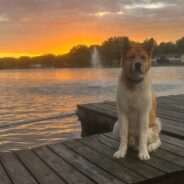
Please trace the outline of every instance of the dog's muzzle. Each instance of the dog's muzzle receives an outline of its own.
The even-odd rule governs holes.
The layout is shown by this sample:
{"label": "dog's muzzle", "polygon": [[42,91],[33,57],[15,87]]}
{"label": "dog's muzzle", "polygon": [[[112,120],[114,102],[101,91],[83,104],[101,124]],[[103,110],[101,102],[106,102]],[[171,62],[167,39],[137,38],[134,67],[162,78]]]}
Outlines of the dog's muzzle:
{"label": "dog's muzzle", "polygon": [[142,64],[139,62],[134,62],[132,65],[132,72],[136,73],[143,74],[144,69],[143,64]]}

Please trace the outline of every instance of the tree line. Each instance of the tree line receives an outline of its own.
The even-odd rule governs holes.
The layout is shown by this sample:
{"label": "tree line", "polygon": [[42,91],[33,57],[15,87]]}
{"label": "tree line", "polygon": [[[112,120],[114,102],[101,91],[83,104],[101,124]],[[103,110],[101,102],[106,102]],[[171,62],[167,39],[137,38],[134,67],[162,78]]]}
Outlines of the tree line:
{"label": "tree line", "polygon": [[[26,56],[18,57],[20,58],[6,57],[0,58],[0,69],[18,69],[39,68],[47,68],[51,67],[55,68],[59,68],[90,67],[91,65],[91,56],[93,49],[94,46],[97,48],[99,53],[102,64],[102,65],[106,67],[119,66],[120,62],[121,54],[122,42],[123,44],[124,37],[112,37],[110,38],[109,38],[100,45],[94,45],[88,47],[84,45],[82,45],[74,46],[67,54],[59,55],[47,54],[45,55],[32,57]],[[153,55],[159,55],[176,53],[179,54],[184,54],[184,37],[183,37],[174,42],[161,42],[160,44],[156,44]],[[142,44],[137,42],[136,42],[132,41],[132,44]]]}

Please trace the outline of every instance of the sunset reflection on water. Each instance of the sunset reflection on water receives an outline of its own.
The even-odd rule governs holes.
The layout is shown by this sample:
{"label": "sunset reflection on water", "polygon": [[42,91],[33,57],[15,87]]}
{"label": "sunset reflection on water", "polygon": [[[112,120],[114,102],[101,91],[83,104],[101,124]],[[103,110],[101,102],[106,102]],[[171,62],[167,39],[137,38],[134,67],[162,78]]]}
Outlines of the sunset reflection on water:
{"label": "sunset reflection on water", "polygon": [[[94,102],[98,102],[106,100],[114,100],[115,96],[118,77],[120,69],[116,68],[110,69],[54,69],[32,70],[13,70],[1,71],[0,76],[0,103],[1,101],[0,112],[1,116],[0,121],[0,126],[9,123],[16,123],[17,121],[28,120],[50,116],[56,114],[62,114],[75,112],[77,104]],[[28,147],[36,146],[47,143],[54,142],[61,140],[80,137],[80,123],[75,115],[73,117],[62,119],[57,119],[32,123],[19,126],[12,126],[0,129],[0,151],[11,149],[20,149]],[[184,92],[184,67],[154,67],[152,70],[152,75],[153,83],[158,95],[180,94]]]}

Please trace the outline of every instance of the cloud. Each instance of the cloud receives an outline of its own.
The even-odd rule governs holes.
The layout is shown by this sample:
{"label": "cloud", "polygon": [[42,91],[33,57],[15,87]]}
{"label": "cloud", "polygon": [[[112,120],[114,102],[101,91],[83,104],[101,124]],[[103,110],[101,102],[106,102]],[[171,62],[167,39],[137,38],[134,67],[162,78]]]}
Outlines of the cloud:
{"label": "cloud", "polygon": [[0,22],[6,22],[10,20],[9,17],[4,14],[1,14],[0,17]]}
{"label": "cloud", "polygon": [[102,17],[110,15],[112,16],[115,15],[123,15],[123,11],[112,12],[104,11],[103,11],[101,12],[89,13],[90,16]]}
{"label": "cloud", "polygon": [[148,37],[154,37],[160,41],[163,40],[175,40],[183,34],[184,26],[184,1],[182,0],[102,0],[50,0],[0,0],[0,28],[0,51],[13,52],[41,52],[52,51],[58,47],[62,49],[67,44],[69,49],[74,44],[81,41],[88,43],[100,42],[109,36],[118,35],[127,35],[137,40],[142,40]]}
{"label": "cloud", "polygon": [[157,9],[171,7],[176,5],[173,3],[155,2],[156,3],[144,2],[142,3],[133,3],[129,5],[126,5],[125,8],[128,9],[130,9],[143,8],[148,9]]}

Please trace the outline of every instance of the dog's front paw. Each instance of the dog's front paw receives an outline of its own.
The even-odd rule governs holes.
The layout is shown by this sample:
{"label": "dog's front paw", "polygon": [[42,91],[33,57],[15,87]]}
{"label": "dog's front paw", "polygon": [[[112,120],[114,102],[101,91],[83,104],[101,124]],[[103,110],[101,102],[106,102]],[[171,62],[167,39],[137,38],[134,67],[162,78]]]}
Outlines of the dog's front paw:
{"label": "dog's front paw", "polygon": [[118,151],[114,153],[113,157],[118,159],[123,158],[125,157],[126,153],[126,151],[124,150],[120,151],[122,150],[118,150]]}
{"label": "dog's front paw", "polygon": [[150,155],[149,155],[148,151],[140,151],[138,157],[139,155],[140,160],[149,160],[150,159]]}

